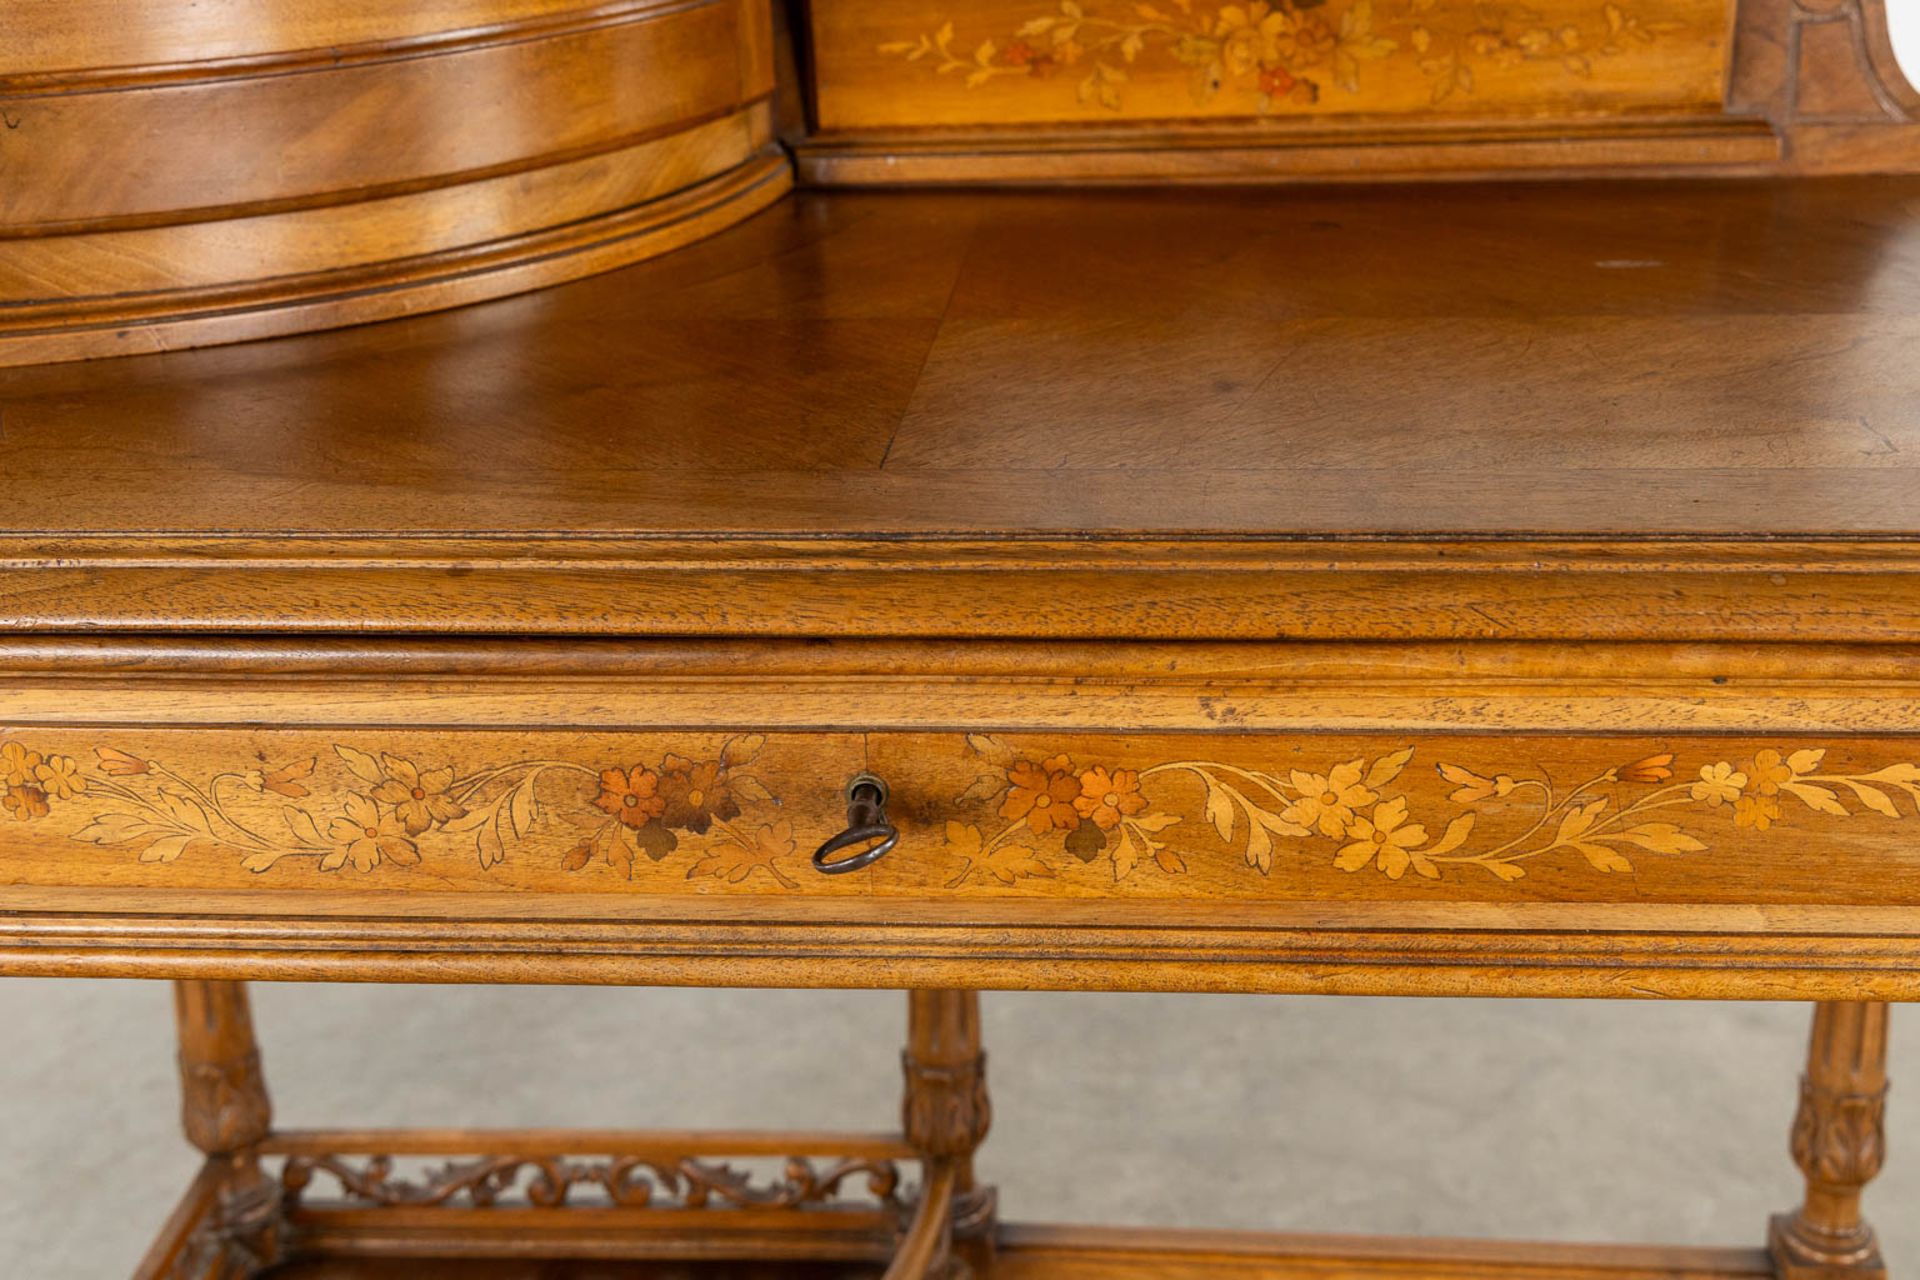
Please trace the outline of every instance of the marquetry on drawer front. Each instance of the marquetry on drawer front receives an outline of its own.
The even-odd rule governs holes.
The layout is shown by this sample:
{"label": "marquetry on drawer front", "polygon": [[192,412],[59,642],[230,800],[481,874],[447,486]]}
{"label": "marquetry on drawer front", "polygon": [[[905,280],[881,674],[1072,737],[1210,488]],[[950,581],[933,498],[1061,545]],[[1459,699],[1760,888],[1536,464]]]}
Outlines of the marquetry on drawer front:
{"label": "marquetry on drawer front", "polygon": [[[377,893],[467,891],[582,894],[1237,900],[1920,904],[1920,739],[1237,733],[1109,734],[401,731],[32,728],[0,734],[0,872],[11,885]],[[846,875],[822,875],[809,862],[814,849],[847,826],[846,783],[865,771],[885,780],[898,845],[871,866]]]}

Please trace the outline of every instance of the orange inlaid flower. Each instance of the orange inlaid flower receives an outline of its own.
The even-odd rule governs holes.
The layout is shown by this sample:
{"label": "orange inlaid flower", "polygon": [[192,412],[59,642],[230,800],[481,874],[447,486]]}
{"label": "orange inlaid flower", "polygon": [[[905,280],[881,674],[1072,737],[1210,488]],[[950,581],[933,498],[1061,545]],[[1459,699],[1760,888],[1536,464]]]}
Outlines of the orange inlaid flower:
{"label": "orange inlaid flower", "polygon": [[662,814],[666,803],[658,794],[659,776],[642,765],[636,765],[626,771],[616,767],[601,771],[601,792],[595,801],[596,805],[628,827],[636,829]]}
{"label": "orange inlaid flower", "polygon": [[1782,784],[1792,780],[1795,772],[1776,750],[1767,749],[1757,752],[1747,771],[1751,777],[1753,790],[1757,795],[1770,796],[1778,794]]}
{"label": "orange inlaid flower", "polygon": [[24,821],[46,816],[49,812],[46,793],[36,786],[9,786],[0,796],[0,802],[16,820]]}
{"label": "orange inlaid flower", "polygon": [[1286,67],[1276,65],[1264,69],[1259,78],[1260,90],[1275,102],[1286,99],[1297,83],[1296,79]]}
{"label": "orange inlaid flower", "polygon": [[1624,781],[1640,783],[1655,783],[1667,780],[1673,776],[1671,765],[1674,757],[1670,752],[1643,758],[1621,768],[1618,776]]}
{"label": "orange inlaid flower", "polygon": [[1073,802],[1079,814],[1103,830],[1112,830],[1125,818],[1139,813],[1147,806],[1147,799],[1139,793],[1139,776],[1136,771],[1120,769],[1110,772],[1097,766],[1082,773],[1079,780],[1080,793]]}
{"label": "orange inlaid flower", "polygon": [[85,779],[80,776],[78,763],[69,757],[55,755],[47,757],[35,770],[39,789],[58,799],[70,799],[84,791],[86,787]]}
{"label": "orange inlaid flower", "polygon": [[466,815],[467,809],[445,793],[454,780],[454,768],[446,766],[423,773],[409,760],[389,755],[381,758],[387,777],[372,792],[373,798],[391,806],[409,835],[419,835],[437,822],[446,822]]}
{"label": "orange inlaid flower", "polygon": [[1010,788],[999,810],[1001,816],[1015,820],[1024,819],[1033,835],[1043,836],[1054,830],[1070,830],[1077,827],[1081,820],[1075,806],[1082,784],[1070,773],[1071,763],[1066,755],[1058,755],[1038,763],[1027,760],[1018,761],[1007,770]]}
{"label": "orange inlaid flower", "polygon": [[321,861],[321,870],[334,870],[349,863],[362,872],[369,871],[384,861],[410,866],[421,860],[417,846],[396,829],[391,818],[383,819],[372,797],[356,793],[348,796],[344,804],[344,814],[330,821],[326,835],[336,848]]}
{"label": "orange inlaid flower", "polygon": [[1734,803],[1734,821],[1737,826],[1764,831],[1781,816],[1778,803],[1771,795],[1743,796]]}
{"label": "orange inlaid flower", "polygon": [[662,821],[668,828],[677,828],[700,834],[706,833],[715,819],[724,821],[739,816],[740,811],[724,769],[720,763],[711,761],[696,763],[676,755],[669,755],[664,759],[659,779],[658,792],[664,806]]}
{"label": "orange inlaid flower", "polygon": [[1282,813],[1284,819],[1301,827],[1317,828],[1328,838],[1337,838],[1343,834],[1359,808],[1378,799],[1377,793],[1363,784],[1363,764],[1359,759],[1333,766],[1325,776],[1293,769],[1289,780],[1299,797]]}

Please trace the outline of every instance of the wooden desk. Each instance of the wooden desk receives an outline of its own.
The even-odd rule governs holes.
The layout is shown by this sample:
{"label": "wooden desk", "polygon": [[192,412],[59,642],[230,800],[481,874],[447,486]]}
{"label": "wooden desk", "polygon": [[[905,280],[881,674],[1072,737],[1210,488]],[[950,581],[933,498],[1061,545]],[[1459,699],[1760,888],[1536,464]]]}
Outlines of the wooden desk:
{"label": "wooden desk", "polygon": [[[157,357],[0,371],[1,973],[177,978],[188,1131],[210,1162],[142,1275],[238,1275],[285,1256],[298,1276],[429,1275],[377,1257],[807,1258],[930,1274],[957,1258],[993,1277],[1277,1276],[1884,1277],[1857,1197],[1880,1163],[1887,1002],[1920,996],[1920,178],[1164,194],[806,194],[672,256],[546,292],[388,325]],[[1585,1249],[1002,1228],[969,1160],[989,1128],[975,990],[987,988],[1791,999],[1820,1002],[1793,1149],[1810,1191],[1763,1251]],[[911,987],[903,1131],[893,1134],[274,1133],[240,982],[254,978]],[[849,823],[849,782],[878,776],[898,845],[857,873],[820,875],[807,855]],[[447,1172],[387,1171],[383,1156],[455,1161]]]}

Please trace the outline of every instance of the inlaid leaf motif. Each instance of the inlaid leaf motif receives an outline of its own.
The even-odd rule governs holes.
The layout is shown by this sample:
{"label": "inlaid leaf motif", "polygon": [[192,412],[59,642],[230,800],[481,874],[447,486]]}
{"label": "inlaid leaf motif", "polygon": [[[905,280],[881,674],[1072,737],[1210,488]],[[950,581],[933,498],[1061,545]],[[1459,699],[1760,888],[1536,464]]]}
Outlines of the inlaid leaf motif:
{"label": "inlaid leaf motif", "polygon": [[756,872],[764,871],[783,887],[790,889],[798,887],[780,868],[779,861],[793,853],[796,846],[791,822],[783,820],[776,824],[759,828],[748,841],[718,845],[697,861],[687,872],[687,879],[710,877],[736,884],[745,881]]}
{"label": "inlaid leaf motif", "polygon": [[1620,832],[1617,838],[1661,854],[1684,854],[1704,851],[1707,847],[1703,842],[1691,836],[1672,823],[1661,822],[1638,825]]}
{"label": "inlaid leaf motif", "polygon": [[1365,786],[1374,789],[1385,787],[1397,779],[1413,756],[1414,748],[1410,746],[1376,759],[1369,769],[1365,778]]}
{"label": "inlaid leaf motif", "polygon": [[377,785],[386,780],[386,772],[377,758],[371,754],[343,744],[335,744],[334,750],[356,777],[372,785]]}

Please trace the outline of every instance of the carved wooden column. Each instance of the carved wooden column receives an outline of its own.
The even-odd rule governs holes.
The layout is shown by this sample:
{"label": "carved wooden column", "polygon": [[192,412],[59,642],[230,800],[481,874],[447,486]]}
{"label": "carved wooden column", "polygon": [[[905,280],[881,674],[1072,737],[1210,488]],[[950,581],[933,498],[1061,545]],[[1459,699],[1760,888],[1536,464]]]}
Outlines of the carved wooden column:
{"label": "carved wooden column", "polygon": [[257,1145],[268,1135],[271,1113],[244,983],[181,980],[175,984],[179,1060],[183,1089],[183,1122],[187,1138],[224,1171],[218,1209],[211,1224],[213,1239],[201,1274],[211,1278],[245,1277],[277,1260],[282,1210],[278,1185],[261,1166]]}
{"label": "carved wooden column", "polygon": [[1780,1280],[1885,1280],[1887,1272],[1873,1231],[1862,1218],[1860,1202],[1864,1187],[1880,1170],[1884,1155],[1884,1110],[1887,1087],[1886,1060],[1889,1006],[1885,1003],[1835,1002],[1816,1005],[1809,1058],[1792,1136],[1792,1155],[1807,1178],[1806,1201],[1797,1212],[1774,1218],[1769,1242]]}
{"label": "carved wooden column", "polygon": [[983,1275],[990,1261],[996,1199],[993,1189],[977,1184],[971,1159],[990,1129],[991,1108],[986,1085],[978,992],[950,990],[909,991],[909,1032],[903,1059],[905,1082],[903,1117],[905,1137],[927,1160],[930,1182],[934,1162],[950,1162],[954,1170],[954,1200],[951,1219],[959,1260]]}

